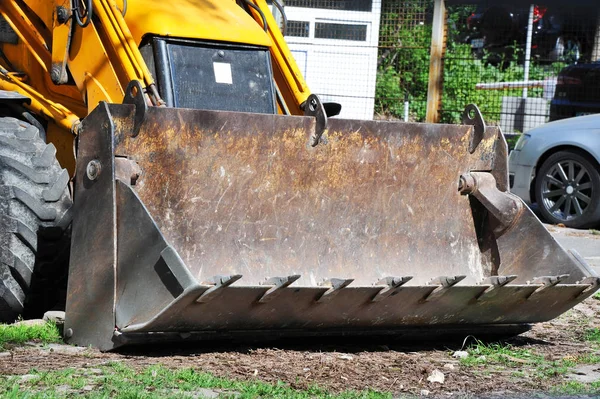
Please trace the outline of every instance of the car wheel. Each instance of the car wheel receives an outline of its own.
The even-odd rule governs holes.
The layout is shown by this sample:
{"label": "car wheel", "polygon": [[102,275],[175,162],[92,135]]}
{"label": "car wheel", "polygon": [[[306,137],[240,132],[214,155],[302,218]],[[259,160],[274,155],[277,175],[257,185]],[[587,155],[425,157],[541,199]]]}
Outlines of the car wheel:
{"label": "car wheel", "polygon": [[551,155],[540,167],[535,184],[535,198],[542,216],[548,221],[555,224],[561,223],[568,227],[581,228],[594,226],[600,222],[600,175],[597,163],[585,155],[574,151],[560,151]]}
{"label": "car wheel", "polygon": [[554,62],[558,61],[562,61],[570,64],[577,63],[581,57],[581,47],[580,43],[575,39],[561,36],[557,38],[554,48],[550,53],[550,60]]}

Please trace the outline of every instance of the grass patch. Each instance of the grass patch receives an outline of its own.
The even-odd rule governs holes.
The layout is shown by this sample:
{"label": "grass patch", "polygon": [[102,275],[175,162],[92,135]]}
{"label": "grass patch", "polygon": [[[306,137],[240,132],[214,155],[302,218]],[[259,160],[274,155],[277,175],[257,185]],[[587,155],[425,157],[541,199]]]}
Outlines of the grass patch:
{"label": "grass patch", "polygon": [[97,369],[69,369],[60,371],[40,372],[32,370],[26,380],[19,376],[10,377],[0,376],[0,396],[4,398],[44,398],[81,396],[89,398],[170,398],[203,397],[208,393],[202,389],[209,389],[217,393],[222,397],[251,398],[280,398],[303,399],[313,398],[350,399],[391,399],[391,394],[368,391],[359,392],[350,391],[339,394],[332,394],[321,388],[315,386],[304,390],[297,390],[283,383],[270,384],[258,381],[239,381],[218,377],[190,368],[172,370],[159,365],[151,366],[138,371],[120,363],[112,363]]}
{"label": "grass patch", "polygon": [[[584,340],[587,341],[595,342],[600,343],[600,329],[598,328],[591,328],[586,331],[584,335]],[[598,295],[598,293],[597,292],[594,296]]]}
{"label": "grass patch", "polygon": [[468,366],[473,366],[483,364],[500,364],[509,366],[521,364],[531,364],[540,362],[544,360],[542,356],[537,355],[527,349],[515,348],[510,345],[497,343],[489,344],[485,344],[478,340],[476,343],[467,349],[469,356],[465,358],[461,359],[461,364]]}
{"label": "grass patch", "polygon": [[[577,382],[564,382],[556,378],[564,376],[570,372],[578,365],[587,364],[600,364],[600,355],[594,354],[589,354],[574,356],[568,356],[555,360],[548,360],[542,356],[528,349],[517,348],[506,344],[491,344],[487,345],[478,341],[466,350],[470,356],[461,360],[461,364],[479,370],[491,370],[495,367],[511,369],[511,376],[517,378],[533,378],[550,383],[554,391],[565,394],[582,393],[600,393],[600,381],[590,384],[581,384]],[[591,328],[586,335],[587,340],[600,341],[600,330]]]}
{"label": "grass patch", "polygon": [[8,325],[0,324],[0,350],[4,350],[9,345],[20,345],[28,341],[35,341],[45,343],[50,343],[59,342],[61,339],[59,331],[55,323],[51,322],[40,325],[31,325],[15,324]]}
{"label": "grass patch", "polygon": [[600,393],[600,381],[595,382],[588,384],[583,383],[575,381],[570,381],[557,386],[552,389],[553,393],[563,394],[570,395],[583,395],[581,394],[590,395],[596,395]]}
{"label": "grass patch", "polygon": [[590,229],[589,232],[593,235],[600,235],[600,230],[592,229]]}

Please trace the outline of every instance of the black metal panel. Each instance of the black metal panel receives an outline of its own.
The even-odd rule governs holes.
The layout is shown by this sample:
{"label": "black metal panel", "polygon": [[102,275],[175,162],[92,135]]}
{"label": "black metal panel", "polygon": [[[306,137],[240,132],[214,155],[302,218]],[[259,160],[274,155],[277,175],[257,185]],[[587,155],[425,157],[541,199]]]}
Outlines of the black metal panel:
{"label": "black metal panel", "polygon": [[248,46],[236,46],[195,41],[159,38],[153,40],[157,79],[160,91],[170,107],[262,113],[272,114],[276,113],[275,92],[269,52],[267,48]]}
{"label": "black metal panel", "polygon": [[[114,301],[116,255],[116,225],[114,171],[114,150],[113,121],[106,103],[102,103],[83,121],[80,131],[75,185],[74,214],[72,230],[72,239],[66,308],[65,335],[67,342],[85,346],[93,345],[101,349],[110,349],[113,345],[111,340],[115,325],[113,308]],[[98,162],[97,176],[94,181],[88,177],[87,166],[92,161]]]}

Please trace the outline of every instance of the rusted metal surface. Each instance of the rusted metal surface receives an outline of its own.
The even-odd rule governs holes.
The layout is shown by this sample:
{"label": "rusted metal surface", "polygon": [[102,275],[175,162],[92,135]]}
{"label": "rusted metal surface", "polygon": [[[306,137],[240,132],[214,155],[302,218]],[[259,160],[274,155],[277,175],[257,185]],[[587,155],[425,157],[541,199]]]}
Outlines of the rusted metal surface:
{"label": "rusted metal surface", "polygon": [[[405,331],[429,325],[440,332],[470,325],[523,330],[522,324],[550,320],[595,292],[599,279],[554,241],[530,211],[505,191],[505,159],[496,159],[506,146],[498,129],[488,127],[472,152],[473,126],[434,125],[329,119],[328,128],[317,147],[310,146],[315,129],[313,118],[149,107],[135,137],[130,134],[136,118],[133,105],[110,105],[106,116],[113,124],[87,123],[81,136],[88,160],[116,156],[126,173],[103,168],[96,182],[80,189],[91,190],[112,173],[115,202],[114,218],[105,217],[98,229],[116,230],[116,265],[92,256],[74,277],[94,282],[94,276],[114,274],[114,296],[97,294],[96,301],[110,301],[113,335],[110,345],[90,333],[73,341],[110,349],[150,333],[201,337],[274,330],[296,334]],[[82,250],[105,245],[80,229]],[[473,178],[472,189],[459,191],[460,176]],[[102,197],[89,194],[82,196],[92,209]],[[99,136],[114,134],[114,149],[98,145],[113,142]],[[138,178],[132,181],[127,165],[134,165]],[[105,316],[98,321],[107,332]],[[98,126],[115,126],[111,133]]]}
{"label": "rusted metal surface", "polygon": [[354,284],[371,285],[387,276],[412,275],[414,284],[425,283],[437,275],[466,275],[471,283],[484,278],[486,265],[482,265],[469,200],[458,192],[459,176],[471,170],[491,170],[495,137],[491,130],[472,155],[468,150],[471,128],[463,126],[363,122],[331,119],[322,143],[314,148],[310,146],[313,119],[265,115],[150,108],[137,138],[128,137],[125,129],[118,136],[117,153],[135,160],[143,171],[134,188],[167,240],[177,251],[197,280],[220,274],[243,274],[245,284],[257,284],[269,277],[298,274],[302,276],[296,285],[313,286],[329,278],[354,278]]}
{"label": "rusted metal surface", "polygon": [[[114,302],[116,255],[115,204],[114,159],[113,150],[114,146],[113,125],[106,104],[101,104],[83,121],[78,152],[76,192],[72,230],[72,239],[66,304],[65,337],[68,342],[84,346],[89,344],[108,349],[112,347],[112,334],[114,330]],[[88,164],[97,162],[100,166],[99,173],[94,180],[90,179],[87,172]]]}

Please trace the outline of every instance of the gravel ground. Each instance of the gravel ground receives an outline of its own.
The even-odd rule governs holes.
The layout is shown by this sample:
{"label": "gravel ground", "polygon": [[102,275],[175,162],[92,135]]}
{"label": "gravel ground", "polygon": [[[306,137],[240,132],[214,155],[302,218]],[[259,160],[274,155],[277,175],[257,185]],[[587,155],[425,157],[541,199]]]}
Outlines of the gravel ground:
{"label": "gravel ground", "polygon": [[[462,343],[434,343],[427,346],[417,346],[390,340],[375,342],[341,340],[335,341],[283,341],[257,346],[235,346],[211,343],[192,346],[169,346],[137,348],[118,353],[103,353],[90,348],[80,348],[64,345],[28,346],[15,348],[0,354],[0,375],[25,375],[33,368],[39,371],[66,368],[94,368],[113,361],[121,361],[137,369],[156,364],[174,368],[190,367],[222,377],[245,380],[258,379],[267,382],[282,381],[295,388],[302,389],[316,384],[333,392],[370,389],[393,393],[397,397],[405,394],[434,397],[529,397],[533,394],[542,395],[571,379],[587,378],[591,381],[600,379],[596,365],[583,366],[573,376],[566,373],[542,377],[535,373],[539,365],[534,361],[512,358],[507,364],[487,363],[471,366],[462,363],[451,355],[461,349]],[[518,350],[526,349],[550,361],[600,354],[599,346],[584,341],[584,334],[592,327],[598,327],[598,316],[600,312],[600,301],[591,298],[554,321],[537,325],[530,331],[506,342]],[[429,381],[435,376],[439,379],[443,373],[443,383]]]}

